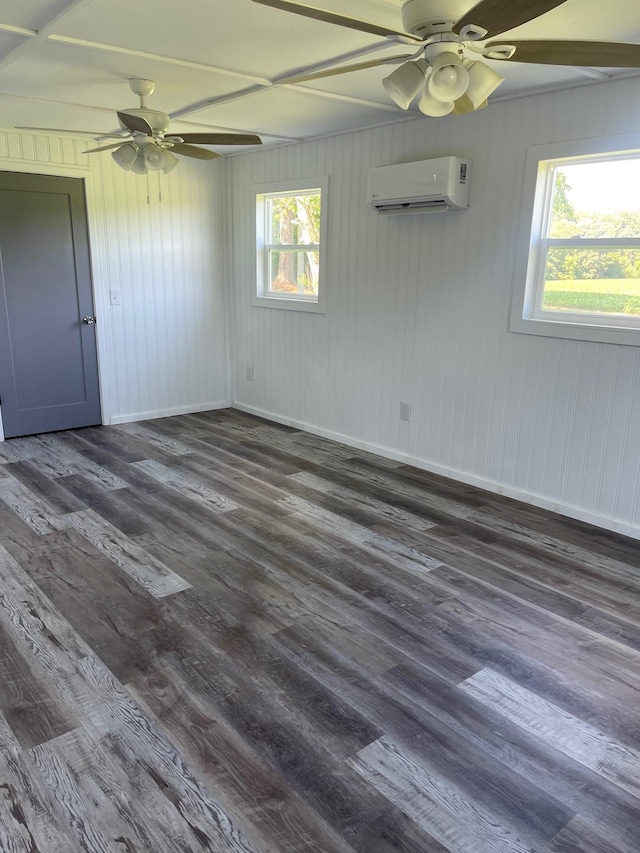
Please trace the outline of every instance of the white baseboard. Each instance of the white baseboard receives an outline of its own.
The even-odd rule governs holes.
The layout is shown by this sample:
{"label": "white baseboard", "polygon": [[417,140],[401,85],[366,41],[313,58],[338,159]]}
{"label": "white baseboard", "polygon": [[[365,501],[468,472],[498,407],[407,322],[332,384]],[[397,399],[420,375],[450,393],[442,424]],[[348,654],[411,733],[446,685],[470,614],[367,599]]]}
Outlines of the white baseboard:
{"label": "white baseboard", "polygon": [[227,408],[231,405],[230,401],[226,400],[224,401],[212,402],[173,408],[169,409],[135,413],[111,417],[104,425],[114,425],[173,416],[184,414],[188,414]]}
{"label": "white baseboard", "polygon": [[448,467],[420,458],[401,453],[393,449],[363,441],[301,421],[284,417],[272,412],[237,402],[233,402],[230,407],[285,425],[405,464],[440,475],[547,510],[614,532],[640,540],[640,526],[621,521],[615,518],[598,514],[578,507],[553,500],[544,496],[527,492],[496,481]]}

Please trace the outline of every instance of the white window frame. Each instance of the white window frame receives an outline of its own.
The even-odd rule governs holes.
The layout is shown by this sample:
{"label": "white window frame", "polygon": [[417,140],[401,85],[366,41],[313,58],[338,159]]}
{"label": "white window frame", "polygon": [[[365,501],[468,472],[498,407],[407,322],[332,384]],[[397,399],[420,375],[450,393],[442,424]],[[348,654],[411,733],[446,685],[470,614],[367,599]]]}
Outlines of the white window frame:
{"label": "white window frame", "polygon": [[553,182],[550,178],[555,166],[571,162],[622,159],[640,156],[640,134],[625,134],[535,146],[528,149],[526,162],[521,223],[517,249],[515,276],[509,329],[513,332],[577,340],[640,346],[640,324],[632,328],[623,318],[579,313],[546,311],[540,308],[544,284],[543,277],[548,249],[553,246],[626,246],[633,247],[640,246],[640,239],[626,238],[565,240],[544,237],[548,229]]}
{"label": "white window frame", "polygon": [[[256,262],[256,277],[253,287],[252,302],[253,306],[317,313],[326,313],[327,231],[326,227],[328,200],[328,176],[307,179],[274,182],[254,186],[254,193],[256,216],[256,225],[255,240],[257,253]],[[319,251],[319,277],[317,300],[306,295],[293,293],[281,293],[275,294],[269,292],[269,251],[279,247],[269,243],[269,234],[268,199],[278,195],[290,196],[312,190],[321,190],[320,241],[318,245],[297,245],[289,247],[302,251]]]}

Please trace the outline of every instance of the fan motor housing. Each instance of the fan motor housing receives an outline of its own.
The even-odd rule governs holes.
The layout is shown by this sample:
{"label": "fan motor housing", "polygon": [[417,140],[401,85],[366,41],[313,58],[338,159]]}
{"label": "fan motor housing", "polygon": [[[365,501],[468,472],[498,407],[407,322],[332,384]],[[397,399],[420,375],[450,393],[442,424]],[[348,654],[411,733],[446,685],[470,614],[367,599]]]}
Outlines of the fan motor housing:
{"label": "fan motor housing", "polygon": [[423,38],[442,32],[451,32],[456,22],[468,11],[472,4],[467,0],[405,0],[402,7],[402,15],[403,27],[405,31]]}
{"label": "fan motor housing", "polygon": [[168,115],[159,111],[143,108],[131,108],[120,111],[124,113],[145,119],[153,129],[154,133],[163,134],[168,132],[170,120]]}

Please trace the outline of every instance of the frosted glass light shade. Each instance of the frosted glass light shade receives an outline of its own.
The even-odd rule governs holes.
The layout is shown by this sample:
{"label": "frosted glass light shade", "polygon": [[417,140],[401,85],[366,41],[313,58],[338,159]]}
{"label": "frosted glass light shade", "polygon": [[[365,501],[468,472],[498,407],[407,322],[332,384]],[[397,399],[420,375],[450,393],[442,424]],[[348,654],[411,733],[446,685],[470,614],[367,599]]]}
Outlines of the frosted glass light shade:
{"label": "frosted glass light shade", "polygon": [[132,143],[127,142],[120,146],[119,148],[112,152],[112,157],[119,166],[125,170],[130,170],[137,156],[138,151],[137,147]]}
{"label": "frosted glass light shade", "polygon": [[177,166],[179,162],[179,158],[171,152],[165,148],[164,152],[165,158],[165,162],[162,168],[163,173],[167,174],[171,171]]}
{"label": "frosted glass light shade", "polygon": [[447,115],[453,111],[454,107],[454,101],[447,103],[437,100],[430,94],[429,87],[429,80],[432,73],[430,68],[422,96],[418,104],[420,111],[425,115],[432,117],[439,117]]}
{"label": "frosted glass light shade", "polygon": [[143,175],[147,173],[147,168],[145,162],[145,158],[143,152],[139,151],[136,157],[131,166],[131,171],[137,174]]}
{"label": "frosted glass light shade", "polygon": [[400,108],[407,110],[414,98],[419,92],[424,83],[425,75],[425,68],[424,63],[413,61],[408,61],[395,70],[387,77],[382,80],[382,84],[391,98]]}
{"label": "frosted glass light shade", "polygon": [[432,71],[426,83],[431,97],[444,103],[452,103],[466,93],[469,82],[469,74],[456,54],[449,52],[444,52],[437,56],[432,65]]}
{"label": "frosted glass light shade", "polygon": [[154,144],[148,144],[144,146],[143,150],[145,166],[152,171],[158,171],[163,169],[165,165],[165,150]]}
{"label": "frosted glass light shade", "polygon": [[471,100],[475,109],[478,109],[483,102],[488,98],[505,79],[491,68],[487,65],[481,62],[475,62],[468,68],[469,82],[466,93]]}

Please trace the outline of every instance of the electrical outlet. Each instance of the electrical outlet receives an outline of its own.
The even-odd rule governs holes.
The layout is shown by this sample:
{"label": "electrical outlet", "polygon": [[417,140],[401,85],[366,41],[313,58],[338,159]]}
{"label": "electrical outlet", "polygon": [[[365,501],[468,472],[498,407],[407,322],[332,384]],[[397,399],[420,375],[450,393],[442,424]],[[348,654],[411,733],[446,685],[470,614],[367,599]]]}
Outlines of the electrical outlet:
{"label": "electrical outlet", "polygon": [[249,381],[253,381],[254,379],[254,372],[253,367],[247,367],[246,372],[247,380]]}
{"label": "electrical outlet", "polygon": [[411,404],[407,402],[400,402],[400,419],[404,421],[410,421],[411,413]]}

